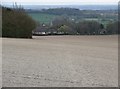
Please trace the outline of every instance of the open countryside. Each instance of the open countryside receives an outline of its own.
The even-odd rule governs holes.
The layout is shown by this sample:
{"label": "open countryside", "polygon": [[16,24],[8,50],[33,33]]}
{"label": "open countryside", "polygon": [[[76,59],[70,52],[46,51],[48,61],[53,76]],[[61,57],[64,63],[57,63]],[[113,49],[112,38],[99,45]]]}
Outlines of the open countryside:
{"label": "open countryside", "polygon": [[2,87],[118,87],[118,21],[117,17],[119,12],[115,9],[95,10],[82,10],[75,8],[60,8],[36,9],[24,9],[20,7],[15,4],[14,8],[2,7],[2,11],[3,15],[2,17],[3,21],[2,26],[2,60]]}

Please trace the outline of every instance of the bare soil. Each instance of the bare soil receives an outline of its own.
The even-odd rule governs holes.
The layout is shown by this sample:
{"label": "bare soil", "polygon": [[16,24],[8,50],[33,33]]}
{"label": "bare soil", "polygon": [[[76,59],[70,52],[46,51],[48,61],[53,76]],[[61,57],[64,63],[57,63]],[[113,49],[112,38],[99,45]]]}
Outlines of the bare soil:
{"label": "bare soil", "polygon": [[111,36],[39,36],[33,37],[33,39],[23,39],[5,38],[1,39],[3,40],[2,46],[3,44],[2,51],[3,49],[2,72],[2,86],[5,87],[117,87],[118,85],[118,37],[115,35]]}

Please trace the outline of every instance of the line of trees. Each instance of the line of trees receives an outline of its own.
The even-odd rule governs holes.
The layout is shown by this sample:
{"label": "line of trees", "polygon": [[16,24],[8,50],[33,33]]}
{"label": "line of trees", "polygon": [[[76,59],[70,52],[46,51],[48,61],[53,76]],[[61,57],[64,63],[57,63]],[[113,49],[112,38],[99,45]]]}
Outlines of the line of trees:
{"label": "line of trees", "polygon": [[108,34],[118,34],[118,26],[119,22],[118,21],[116,22],[112,22],[108,24],[106,29]]}
{"label": "line of trees", "polygon": [[64,16],[58,16],[60,17],[56,17],[52,22],[52,26],[48,27],[48,32],[50,28],[51,29],[55,29],[53,30],[59,33],[60,31],[62,34],[77,35],[75,34],[80,35],[105,35],[118,34],[118,22],[110,22],[107,26],[106,28],[103,24],[102,24],[96,21],[86,21],[76,22],[70,19],[68,18],[70,17]]}
{"label": "line of trees", "polygon": [[2,37],[6,37],[21,38],[32,38],[32,30],[35,29],[36,25],[36,22],[29,16],[28,15],[22,7],[18,7],[17,5],[15,6],[13,7],[15,8],[12,8],[2,7]]}

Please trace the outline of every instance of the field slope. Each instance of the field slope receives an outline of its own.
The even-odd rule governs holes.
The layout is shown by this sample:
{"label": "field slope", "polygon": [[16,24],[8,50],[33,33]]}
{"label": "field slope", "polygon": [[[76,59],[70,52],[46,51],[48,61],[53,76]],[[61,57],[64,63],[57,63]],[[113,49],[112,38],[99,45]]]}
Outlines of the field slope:
{"label": "field slope", "polygon": [[3,87],[9,86],[10,87],[31,87],[35,86],[40,87],[85,87],[107,87],[117,87],[118,85],[118,45],[117,36],[44,36],[40,37],[33,37],[33,39],[17,39],[3,38],[3,71]]}

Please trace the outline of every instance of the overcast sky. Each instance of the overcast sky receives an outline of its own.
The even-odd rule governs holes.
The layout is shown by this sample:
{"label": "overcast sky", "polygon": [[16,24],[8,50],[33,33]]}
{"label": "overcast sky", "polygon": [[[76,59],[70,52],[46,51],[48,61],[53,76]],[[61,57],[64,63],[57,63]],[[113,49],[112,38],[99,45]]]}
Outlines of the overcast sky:
{"label": "overcast sky", "polygon": [[2,4],[13,4],[13,2],[17,2],[17,4],[23,4],[21,5],[25,4],[23,5],[27,4],[31,4],[34,5],[32,4],[37,5],[35,4],[40,5],[79,5],[83,4],[83,5],[87,4],[91,5],[100,4],[108,4],[106,5],[110,4],[108,5],[113,4],[117,4],[119,0],[2,0]]}

